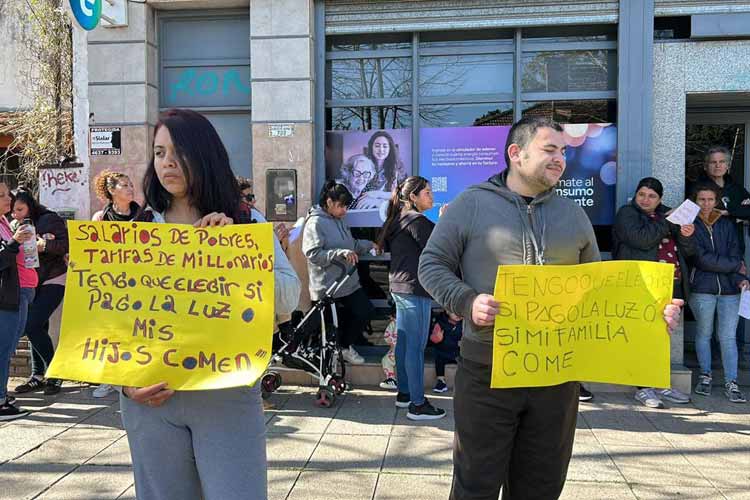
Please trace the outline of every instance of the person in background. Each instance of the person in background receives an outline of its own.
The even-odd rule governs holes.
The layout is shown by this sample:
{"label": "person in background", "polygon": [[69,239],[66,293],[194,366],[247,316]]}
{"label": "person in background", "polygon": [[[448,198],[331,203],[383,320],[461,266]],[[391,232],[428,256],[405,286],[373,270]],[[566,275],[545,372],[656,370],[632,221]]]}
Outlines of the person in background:
{"label": "person in background", "polygon": [[46,396],[60,393],[62,381],[58,379],[45,379],[45,373],[51,362],[54,354],[53,342],[49,334],[49,319],[63,300],[67,268],[65,257],[68,252],[68,235],[65,221],[57,214],[39,203],[30,192],[19,189],[16,193],[12,214],[17,226],[21,226],[24,220],[29,219],[33,222],[37,236],[37,249],[39,256],[39,266],[36,270],[38,281],[33,300],[30,305],[24,331],[32,349],[32,376],[26,382],[14,388],[14,393],[19,394],[42,390]]}
{"label": "person in background", "polygon": [[[121,388],[120,405],[131,453],[137,498],[147,500],[180,500],[190,498],[221,500],[232,498],[248,498],[263,500],[267,499],[267,469],[265,430],[260,384],[213,390],[174,391],[163,382],[147,387],[126,387]],[[144,191],[147,207],[137,219],[148,222],[191,225],[197,227],[214,227],[237,223],[251,223],[252,217],[246,204],[241,203],[239,186],[231,170],[228,154],[216,130],[204,116],[192,110],[171,109],[162,113],[155,128],[153,140],[153,155],[144,176]],[[274,301],[276,313],[287,314],[296,307],[299,294],[299,282],[278,243],[274,237]],[[254,332],[244,329],[233,333],[247,335]]]}
{"label": "person in background", "polygon": [[[101,221],[126,222],[133,220],[142,208],[134,199],[135,193],[133,184],[129,177],[125,174],[104,169],[94,180],[95,190],[97,198],[105,204],[104,208],[93,215],[92,221]],[[91,392],[94,398],[102,398],[116,391],[110,384],[101,384]]]}
{"label": "person in background", "polygon": [[[613,259],[618,260],[641,260],[674,264],[673,298],[687,299],[690,294],[686,259],[695,255],[695,245],[693,235],[695,228],[694,224],[680,225],[671,224],[666,218],[671,209],[661,203],[663,192],[662,182],[652,177],[647,177],[639,180],[633,200],[618,210],[613,228]],[[652,408],[663,408],[662,399],[679,404],[687,404],[690,400],[689,396],[673,388],[657,390],[653,388],[639,388],[635,394],[635,399],[645,406]]]}
{"label": "person in background", "polygon": [[250,206],[251,208],[255,209],[255,202],[256,200],[254,192],[254,184],[252,179],[246,178],[238,175],[237,179],[239,186],[242,200]]}
{"label": "person in background", "polygon": [[[704,157],[703,171],[698,180],[699,184],[714,183],[720,190],[720,195],[717,201],[717,209],[732,222],[737,233],[741,252],[745,254],[745,226],[750,220],[750,193],[741,185],[736,182],[731,174],[731,154],[729,149],[723,146],[713,145],[708,148]],[[738,351],[742,352],[745,343],[744,320],[738,322],[737,341]],[[693,187],[690,192],[695,192]]]}
{"label": "person in background", "polygon": [[392,306],[389,316],[389,321],[384,331],[384,340],[389,346],[387,353],[381,358],[381,364],[385,377],[384,381],[379,384],[380,388],[391,390],[398,390],[396,379],[396,368],[395,349],[397,341],[396,310]]}
{"label": "person in background", "polygon": [[411,420],[426,420],[444,418],[445,411],[432,405],[424,395],[424,353],[429,334],[432,297],[421,285],[418,275],[419,260],[435,225],[422,213],[433,207],[434,202],[430,184],[424,177],[414,176],[407,178],[396,187],[388,204],[387,216],[378,239],[378,247],[391,253],[391,261],[389,271],[389,289],[396,305],[397,341],[395,352],[396,358],[398,392],[395,403],[398,408],[408,408],[407,417]]}
{"label": "person in background", "polygon": [[96,212],[91,219],[94,221],[114,221],[125,222],[133,220],[139,212],[141,207],[134,199],[135,192],[133,184],[128,176],[125,174],[108,170],[104,170],[94,178],[95,191],[97,198],[105,204],[104,208]]}
{"label": "person in background", "polygon": [[745,403],[746,399],[737,385],[738,351],[736,341],[737,324],[739,319],[740,291],[747,290],[750,285],[746,276],[747,272],[734,224],[716,208],[720,191],[713,183],[697,184],[692,198],[700,207],[694,238],[698,249],[691,260],[692,270],[690,277],[691,292],[689,303],[696,319],[696,349],[701,371],[695,390],[697,394],[709,396],[712,388],[711,353],[711,340],[715,316],[717,320],[717,334],[719,339],[724,376],[724,394],[731,403]]}
{"label": "person in background", "polygon": [[[355,239],[344,219],[348,208],[352,201],[352,195],[344,185],[329,179],[322,188],[319,198],[319,204],[311,209],[304,224],[302,248],[308,263],[310,295],[313,301],[321,300],[326,290],[335,282],[343,278],[343,269],[348,266],[355,266],[359,261],[359,257],[373,250],[374,246],[372,241]],[[345,361],[352,364],[364,364],[364,359],[353,347],[354,340],[361,336],[374,312],[371,304],[361,285],[357,271],[354,271],[335,295],[339,327],[338,341]]]}
{"label": "person in background", "polygon": [[7,184],[0,182],[0,421],[10,421],[26,416],[29,412],[14,406],[15,398],[7,394],[7,384],[9,379],[11,359],[25,326],[29,304],[32,300],[38,279],[35,269],[25,269],[22,244],[32,238],[32,233],[27,225],[21,225],[16,229],[12,230],[6,215],[10,213],[14,198]]}
{"label": "person in background", "polygon": [[460,352],[459,343],[462,337],[462,318],[452,313],[446,311],[442,311],[435,317],[431,331],[430,337],[430,341],[433,346],[435,359],[436,383],[432,391],[438,393],[443,393],[449,390],[445,377],[445,366],[448,364],[457,364],[457,359]]}

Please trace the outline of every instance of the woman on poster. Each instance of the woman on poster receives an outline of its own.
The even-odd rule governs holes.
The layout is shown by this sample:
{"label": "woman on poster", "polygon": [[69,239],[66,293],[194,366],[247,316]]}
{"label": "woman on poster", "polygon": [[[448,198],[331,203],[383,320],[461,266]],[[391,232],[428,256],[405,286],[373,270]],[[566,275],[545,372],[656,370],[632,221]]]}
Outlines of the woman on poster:
{"label": "woman on poster", "polygon": [[378,130],[370,137],[367,147],[367,155],[376,166],[376,174],[372,180],[368,182],[365,195],[356,207],[361,209],[378,208],[390,199],[391,193],[408,175],[406,168],[398,153],[398,148],[390,134],[383,130]]}
{"label": "woman on poster", "polygon": [[[201,497],[205,500],[222,500],[232,498],[267,499],[267,471],[265,429],[260,384],[216,390],[177,392],[161,383],[146,387],[123,387],[120,401],[122,417],[131,450],[137,498],[144,500],[178,500]],[[239,186],[232,172],[226,150],[213,126],[205,117],[191,110],[173,109],[163,113],[155,128],[152,157],[145,175],[144,186],[147,208],[138,219],[160,223],[189,224],[198,227],[221,226],[252,221],[248,204],[241,203]],[[300,289],[299,281],[276,239],[274,237],[275,309],[276,314],[289,314],[296,307]]]}

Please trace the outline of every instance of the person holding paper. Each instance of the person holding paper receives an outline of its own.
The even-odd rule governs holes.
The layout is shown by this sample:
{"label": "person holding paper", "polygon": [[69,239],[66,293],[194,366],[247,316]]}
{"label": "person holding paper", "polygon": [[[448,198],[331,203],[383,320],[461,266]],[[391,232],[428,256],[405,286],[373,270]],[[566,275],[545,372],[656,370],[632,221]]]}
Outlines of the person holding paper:
{"label": "person holding paper", "polygon": [[[131,451],[137,498],[141,500],[179,500],[197,498],[220,500],[235,498],[265,500],[267,496],[265,421],[261,399],[260,384],[216,390],[194,391],[173,391],[165,382],[146,387],[122,387],[120,402],[123,421]],[[205,117],[192,110],[172,109],[164,112],[156,125],[153,140],[153,154],[144,178],[145,197],[148,207],[138,219],[147,222],[189,224],[198,227],[209,227],[252,222],[250,206],[241,202],[239,186],[231,170],[227,152],[215,129]],[[274,274],[275,310],[277,314],[291,313],[297,305],[300,284],[277,240],[274,238]]]}
{"label": "person holding paper", "polygon": [[714,328],[714,317],[717,316],[717,334],[720,344],[725,383],[724,394],[731,403],[745,403],[746,399],[737,385],[738,355],[736,335],[740,302],[740,291],[747,290],[750,285],[746,276],[747,272],[734,225],[716,209],[720,192],[714,184],[698,184],[692,197],[701,208],[696,225],[695,238],[698,250],[692,260],[690,307],[696,317],[696,348],[701,374],[694,390],[697,394],[709,396],[712,388],[711,361],[711,338]]}
{"label": "person holding paper", "polygon": [[[663,188],[662,184],[657,178],[647,177],[639,180],[633,200],[618,210],[613,228],[613,259],[618,260],[641,260],[670,263],[675,266],[674,276],[673,297],[685,300],[689,295],[686,258],[695,254],[695,246],[692,236],[695,230],[694,224],[676,225],[667,220],[667,216],[671,213],[671,209],[662,204]],[[666,388],[659,390],[652,388],[638,388],[634,398],[646,407],[663,408],[662,398],[672,403],[685,404],[690,401],[689,396],[673,388]]]}
{"label": "person holding paper", "polygon": [[[556,195],[555,186],[566,168],[564,131],[559,124],[545,118],[525,117],[511,127],[505,147],[505,159],[508,169],[485,182],[468,188],[455,199],[439,220],[420,258],[418,278],[425,290],[448,311],[464,317],[464,331],[455,384],[454,471],[450,499],[497,500],[502,487],[504,500],[558,498],[563,488],[572,451],[578,407],[578,382],[570,382],[555,386],[506,389],[491,389],[494,324],[501,303],[492,295],[498,266],[509,264],[543,265],[547,264],[570,265],[600,261],[600,254],[592,226],[584,211],[575,202]],[[673,327],[679,320],[679,300],[664,310],[665,321]]]}

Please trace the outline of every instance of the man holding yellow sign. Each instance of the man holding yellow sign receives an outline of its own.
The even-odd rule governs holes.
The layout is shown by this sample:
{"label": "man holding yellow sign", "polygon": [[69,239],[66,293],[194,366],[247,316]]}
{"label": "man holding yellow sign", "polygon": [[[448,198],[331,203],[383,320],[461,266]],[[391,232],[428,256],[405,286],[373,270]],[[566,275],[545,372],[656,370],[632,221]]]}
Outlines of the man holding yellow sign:
{"label": "man holding yellow sign", "polygon": [[[577,412],[579,379],[589,377],[597,379],[605,360],[590,359],[598,345],[615,350],[631,344],[637,335],[632,327],[649,323],[657,347],[654,357],[659,363],[651,375],[663,380],[668,371],[668,326],[678,323],[680,301],[669,305],[671,286],[662,287],[666,272],[660,267],[643,270],[624,267],[602,271],[595,266],[569,273],[560,267],[601,261],[592,225],[583,210],[572,201],[557,196],[553,188],[565,170],[565,142],[560,124],[542,118],[524,118],[511,128],[505,148],[507,170],[461,194],[440,218],[420,261],[419,278],[424,288],[449,311],[464,317],[464,332],[455,390],[454,475],[450,499],[497,499],[502,486],[504,500],[558,498],[563,488],[572,450]],[[618,283],[639,291],[627,309],[598,292]],[[515,265],[555,265],[554,269],[510,266]],[[611,379],[626,382],[631,374],[621,373]],[[606,361],[616,364],[619,358]]]}

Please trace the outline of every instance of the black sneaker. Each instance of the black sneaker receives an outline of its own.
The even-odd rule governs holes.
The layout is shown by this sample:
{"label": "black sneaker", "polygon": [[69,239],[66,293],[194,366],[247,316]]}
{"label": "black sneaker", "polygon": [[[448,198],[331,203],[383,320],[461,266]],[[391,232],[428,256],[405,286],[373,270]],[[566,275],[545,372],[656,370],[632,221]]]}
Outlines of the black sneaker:
{"label": "black sneaker", "polygon": [[423,404],[418,406],[411,403],[406,417],[411,420],[436,420],[445,417],[446,413],[445,410],[432,406],[426,398]]}
{"label": "black sneaker", "polygon": [[58,394],[61,390],[62,380],[58,379],[47,379],[44,389],[44,395],[53,395]]}
{"label": "black sneaker", "polygon": [[28,381],[16,387],[13,391],[17,394],[25,393],[38,391],[44,389],[46,384],[44,380],[41,380],[34,377],[31,377]]}
{"label": "black sneaker", "polygon": [[591,392],[582,385],[580,385],[579,400],[580,402],[584,402],[591,401],[594,397],[593,393]]}
{"label": "black sneaker", "polygon": [[16,400],[16,398],[15,397],[10,395],[6,395],[6,403],[9,404],[14,404]]}
{"label": "black sneaker", "polygon": [[434,387],[433,388],[433,392],[439,393],[443,393],[448,391],[448,387],[445,381],[441,379],[438,379]]}
{"label": "black sneaker", "polygon": [[9,421],[24,417],[30,413],[28,410],[22,410],[18,408],[12,404],[7,402],[0,407],[0,421]]}
{"label": "black sneaker", "polygon": [[395,406],[398,408],[409,408],[411,403],[410,396],[409,394],[398,392],[396,398]]}

